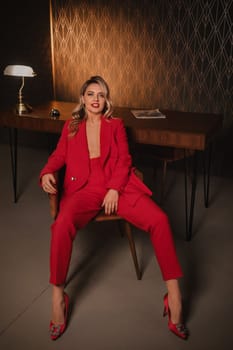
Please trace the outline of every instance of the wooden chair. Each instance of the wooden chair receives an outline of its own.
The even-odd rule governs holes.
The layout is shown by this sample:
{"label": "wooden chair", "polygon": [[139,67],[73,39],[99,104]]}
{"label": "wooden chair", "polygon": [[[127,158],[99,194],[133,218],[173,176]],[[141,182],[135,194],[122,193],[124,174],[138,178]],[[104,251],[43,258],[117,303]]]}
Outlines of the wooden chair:
{"label": "wooden chair", "polygon": [[160,205],[162,205],[166,196],[166,182],[167,168],[168,164],[189,158],[190,157],[194,154],[194,151],[190,150],[186,150],[172,147],[159,147],[159,145],[156,151],[155,151],[153,155],[155,160],[160,161],[162,164],[162,179],[161,183],[160,202],[159,200]]}
{"label": "wooden chair", "polygon": [[[143,155],[144,157],[147,155],[152,156],[153,160],[158,161],[162,163],[162,176],[160,190],[160,197],[158,201],[160,205],[162,205],[164,201],[166,194],[166,184],[167,168],[168,164],[182,160],[183,160],[190,157],[194,154],[194,151],[190,150],[179,149],[174,147],[167,147],[155,145],[145,144],[137,144],[135,147],[135,151],[137,155]],[[154,173],[156,173],[156,167],[154,164]]]}
{"label": "wooden chair", "polygon": [[[125,220],[119,216],[115,214],[109,215],[105,215],[104,210],[101,210],[93,220],[93,221],[98,222],[111,221],[115,221],[122,222],[123,231],[126,235],[127,236],[131,252],[138,281],[139,280],[141,279],[141,270],[140,272],[137,256],[134,239],[132,233],[130,223]],[[62,186],[61,185],[63,182],[63,173],[61,176],[61,172],[59,173],[54,174],[56,178],[57,182],[58,192],[54,195],[50,194],[48,195],[49,199],[50,210],[50,214],[53,219],[55,219],[58,213],[59,209],[59,203],[61,190]],[[136,170],[136,174],[142,181],[143,179],[143,174],[138,170]]]}

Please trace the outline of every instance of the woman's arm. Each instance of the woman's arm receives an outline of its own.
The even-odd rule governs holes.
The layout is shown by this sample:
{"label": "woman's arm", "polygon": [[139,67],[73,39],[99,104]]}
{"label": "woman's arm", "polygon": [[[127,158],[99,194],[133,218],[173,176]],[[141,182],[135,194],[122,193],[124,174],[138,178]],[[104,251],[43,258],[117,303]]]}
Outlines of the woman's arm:
{"label": "woman's arm", "polygon": [[56,148],[50,156],[46,164],[40,173],[40,180],[44,174],[52,174],[61,168],[65,165],[68,137],[68,126],[70,121],[67,121],[64,126],[61,135],[57,144]]}

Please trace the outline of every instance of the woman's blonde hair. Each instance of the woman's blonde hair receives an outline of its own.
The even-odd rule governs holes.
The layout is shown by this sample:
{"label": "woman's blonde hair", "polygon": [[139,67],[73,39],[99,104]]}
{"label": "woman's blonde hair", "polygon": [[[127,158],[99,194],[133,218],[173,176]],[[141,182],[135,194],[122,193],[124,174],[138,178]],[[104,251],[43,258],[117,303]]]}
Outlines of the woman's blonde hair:
{"label": "woman's blonde hair", "polygon": [[83,97],[86,91],[86,90],[90,84],[98,84],[101,88],[104,94],[105,98],[105,105],[103,110],[103,114],[105,118],[110,118],[112,114],[113,108],[112,103],[110,97],[110,91],[108,85],[104,79],[100,76],[92,76],[83,84],[80,90],[79,103],[73,111],[72,114],[73,119],[69,125],[69,134],[70,136],[74,136],[78,130],[78,124],[82,121],[87,118],[86,109],[85,111],[85,106],[83,103]]}

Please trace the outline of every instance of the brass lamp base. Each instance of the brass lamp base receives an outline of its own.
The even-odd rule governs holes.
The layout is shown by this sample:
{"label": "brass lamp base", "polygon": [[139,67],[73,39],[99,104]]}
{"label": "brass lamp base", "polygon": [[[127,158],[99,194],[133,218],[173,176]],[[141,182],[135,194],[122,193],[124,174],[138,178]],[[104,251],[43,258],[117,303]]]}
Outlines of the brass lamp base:
{"label": "brass lamp base", "polygon": [[25,103],[21,103],[23,102],[19,103],[16,106],[16,113],[19,115],[27,114],[31,112],[32,111],[32,107],[29,105]]}

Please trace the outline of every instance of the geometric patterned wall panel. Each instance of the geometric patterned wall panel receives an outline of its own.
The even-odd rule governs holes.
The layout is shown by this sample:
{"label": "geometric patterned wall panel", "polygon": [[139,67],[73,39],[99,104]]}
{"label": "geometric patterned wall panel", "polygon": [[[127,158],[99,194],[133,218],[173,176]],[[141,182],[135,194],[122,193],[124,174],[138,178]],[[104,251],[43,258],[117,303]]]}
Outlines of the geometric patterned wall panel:
{"label": "geometric patterned wall panel", "polygon": [[52,5],[55,97],[62,100],[77,101],[79,90],[82,83],[92,75],[102,75],[110,86],[114,106],[146,107],[155,107],[193,111],[220,112],[225,114],[225,119],[232,120],[233,94],[232,54],[233,38],[233,29],[232,24],[233,0],[198,0],[194,1],[190,0],[126,0],[122,1],[116,0],[52,0]]}

